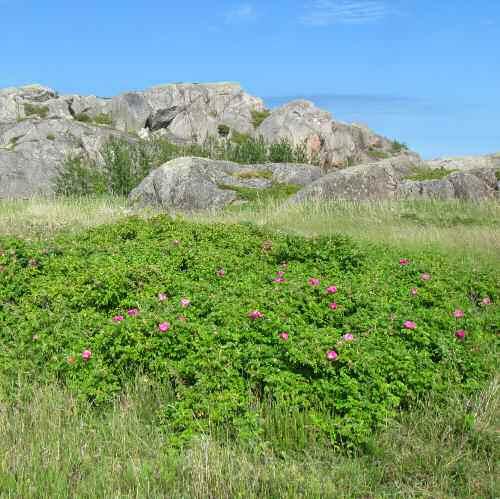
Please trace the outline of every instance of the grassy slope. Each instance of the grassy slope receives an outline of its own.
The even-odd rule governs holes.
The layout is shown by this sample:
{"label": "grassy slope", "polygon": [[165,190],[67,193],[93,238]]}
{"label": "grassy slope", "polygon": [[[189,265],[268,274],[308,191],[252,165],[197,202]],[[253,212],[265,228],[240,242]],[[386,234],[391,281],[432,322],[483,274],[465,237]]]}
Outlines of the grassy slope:
{"label": "grassy slope", "polygon": [[[282,439],[290,439],[290,445],[278,451],[265,439],[251,447],[208,437],[194,442],[179,454],[168,447],[152,423],[162,390],[139,378],[110,411],[100,415],[78,403],[64,389],[53,386],[32,387],[22,382],[15,390],[19,400],[14,404],[0,403],[0,426],[6,429],[0,443],[0,494],[26,497],[74,495],[80,497],[126,496],[155,497],[166,493],[171,497],[496,497],[500,491],[494,478],[496,455],[493,433],[499,421],[498,384],[494,379],[476,398],[465,400],[450,393],[447,408],[427,400],[388,424],[359,455],[346,456],[317,444],[299,452],[293,450],[304,431],[300,422],[288,417],[270,416],[265,425]],[[247,220],[308,235],[343,231],[361,240],[381,241],[412,250],[437,247],[448,252],[450,259],[476,265],[496,263],[499,253],[499,207],[494,205],[455,205],[436,203],[422,205],[400,204],[361,205],[336,203],[331,205],[302,208],[273,208],[246,206],[236,212],[216,214],[209,218],[229,221]],[[0,233],[10,233],[25,237],[44,237],[65,228],[73,230],[121,218],[129,214],[123,200],[35,201],[0,204]]]}

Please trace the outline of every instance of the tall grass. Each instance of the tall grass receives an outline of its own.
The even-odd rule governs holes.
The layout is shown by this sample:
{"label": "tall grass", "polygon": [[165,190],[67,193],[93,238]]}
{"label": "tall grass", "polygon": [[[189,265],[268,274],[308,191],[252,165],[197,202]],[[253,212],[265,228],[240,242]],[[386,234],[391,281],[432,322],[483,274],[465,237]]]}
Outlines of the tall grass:
{"label": "tall grass", "polygon": [[[11,395],[9,404],[0,403],[0,497],[90,497],[254,498],[383,497],[497,497],[500,491],[495,476],[499,453],[494,440],[495,420],[499,416],[498,380],[494,380],[472,399],[462,399],[450,394],[446,407],[430,398],[388,424],[366,448],[350,455],[333,450],[326,445],[309,440],[307,427],[298,415],[281,413],[278,407],[263,420],[264,434],[244,442],[235,442],[225,436],[205,434],[182,449],[171,448],[156,424],[156,413],[165,399],[164,390],[143,378],[139,378],[108,410],[98,414],[92,408],[74,399],[71,393],[56,385],[35,386],[22,382],[17,386],[4,387]],[[297,451],[296,442],[302,440],[310,443]]]}

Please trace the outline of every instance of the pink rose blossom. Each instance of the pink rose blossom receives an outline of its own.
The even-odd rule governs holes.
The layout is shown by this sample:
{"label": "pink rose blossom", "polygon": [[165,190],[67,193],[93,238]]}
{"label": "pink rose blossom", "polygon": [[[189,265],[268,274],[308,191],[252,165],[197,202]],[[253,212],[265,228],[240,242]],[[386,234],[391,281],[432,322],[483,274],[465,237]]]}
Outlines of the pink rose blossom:
{"label": "pink rose blossom", "polygon": [[180,301],[180,303],[181,307],[186,308],[190,305],[191,301],[190,300],[186,298],[182,298]]}
{"label": "pink rose blossom", "polygon": [[417,288],[413,288],[410,290],[410,294],[413,296],[416,296],[418,294],[418,290]]}
{"label": "pink rose blossom", "polygon": [[263,317],[263,315],[260,311],[256,310],[250,311],[248,315],[250,319],[255,320]]}
{"label": "pink rose blossom", "polygon": [[273,282],[278,283],[282,283],[286,282],[286,279],[282,277],[277,277],[273,279]]}
{"label": "pink rose blossom", "polygon": [[320,279],[316,278],[309,278],[308,281],[309,285],[314,286],[318,286],[320,283]]}
{"label": "pink rose blossom", "polygon": [[333,361],[337,359],[338,358],[338,354],[336,351],[332,350],[328,351],[327,351],[326,355],[327,359]]}
{"label": "pink rose blossom", "polygon": [[284,277],[285,273],[284,271],[277,271],[276,273],[277,277]]}
{"label": "pink rose blossom", "polygon": [[465,331],[463,330],[457,330],[455,333],[455,337],[459,340],[463,340],[465,337]]}
{"label": "pink rose blossom", "polygon": [[88,361],[91,358],[92,354],[90,350],[84,350],[82,353],[82,357],[84,361]]}
{"label": "pink rose blossom", "polygon": [[285,332],[283,332],[279,334],[279,336],[283,341],[287,341],[289,338],[289,333]]}
{"label": "pink rose blossom", "polygon": [[116,322],[120,322],[124,320],[124,317],[121,315],[117,315],[113,317],[113,321]]}
{"label": "pink rose blossom", "polygon": [[335,302],[333,302],[329,304],[329,308],[332,310],[336,310],[338,308],[338,304]]}
{"label": "pink rose blossom", "polygon": [[428,273],[422,273],[420,277],[422,281],[429,281],[431,279],[431,275]]}
{"label": "pink rose blossom", "polygon": [[482,299],[481,303],[484,305],[491,305],[492,302],[490,298],[488,297],[486,297]]}
{"label": "pink rose blossom", "polygon": [[453,316],[456,318],[463,318],[465,314],[464,315],[464,311],[460,309],[456,309],[453,313]]}
{"label": "pink rose blossom", "polygon": [[221,268],[222,269],[220,269],[217,271],[217,275],[220,277],[224,277],[225,275],[225,270]]}
{"label": "pink rose blossom", "polygon": [[169,322],[163,322],[158,325],[158,329],[163,332],[165,332],[169,330],[170,328],[171,327]]}
{"label": "pink rose blossom", "polygon": [[403,258],[399,260],[399,264],[402,266],[405,266],[409,264],[410,262],[410,260],[406,258]]}
{"label": "pink rose blossom", "polygon": [[162,302],[166,300],[167,300],[167,295],[164,293],[159,293],[158,295],[158,299],[161,303]]}
{"label": "pink rose blossom", "polygon": [[331,286],[330,286],[326,288],[326,292],[329,294],[335,294],[337,291],[337,287],[333,285]]}
{"label": "pink rose blossom", "polygon": [[343,335],[342,338],[344,341],[353,341],[354,339],[354,338],[353,334],[349,333],[347,333]]}
{"label": "pink rose blossom", "polygon": [[412,321],[408,320],[403,323],[404,328],[413,330],[416,329],[416,323]]}
{"label": "pink rose blossom", "polygon": [[127,314],[132,317],[133,316],[137,316],[139,314],[139,310],[136,308],[132,308],[127,311]]}

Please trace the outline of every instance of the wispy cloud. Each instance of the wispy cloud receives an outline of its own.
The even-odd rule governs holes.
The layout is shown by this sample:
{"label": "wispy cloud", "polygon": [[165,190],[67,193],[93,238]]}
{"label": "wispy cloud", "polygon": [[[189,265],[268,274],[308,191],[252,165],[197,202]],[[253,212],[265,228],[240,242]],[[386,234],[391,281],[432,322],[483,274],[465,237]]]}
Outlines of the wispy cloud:
{"label": "wispy cloud", "polygon": [[231,24],[252,20],[256,18],[256,12],[254,8],[251,4],[246,3],[235,6],[227,11],[224,17],[226,23]]}
{"label": "wispy cloud", "polygon": [[339,23],[350,24],[363,24],[379,20],[387,15],[387,7],[384,1],[378,0],[315,0],[309,4],[307,13],[300,18],[301,23],[311,26],[326,26]]}

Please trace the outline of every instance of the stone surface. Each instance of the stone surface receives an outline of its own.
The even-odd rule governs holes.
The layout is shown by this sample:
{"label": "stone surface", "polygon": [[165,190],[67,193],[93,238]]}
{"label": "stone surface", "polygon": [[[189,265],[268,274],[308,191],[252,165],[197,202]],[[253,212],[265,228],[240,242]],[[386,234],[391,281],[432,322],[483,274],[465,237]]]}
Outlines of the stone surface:
{"label": "stone surface", "polygon": [[187,157],[175,159],[152,171],[130,195],[130,200],[138,204],[160,206],[168,210],[192,211],[221,208],[238,200],[238,194],[230,187],[242,187],[258,189],[265,189],[272,186],[273,182],[288,183],[298,182],[305,183],[308,178],[312,179],[319,173],[319,169],[313,169],[313,173],[308,176],[305,170],[310,167],[306,165],[287,165],[277,164],[255,165],[241,165],[236,163],[224,161],[216,161],[203,158]]}
{"label": "stone surface", "polygon": [[449,170],[456,170],[465,171],[473,169],[492,168],[496,168],[500,169],[500,153],[480,156],[470,156],[447,158],[443,158],[425,161],[425,165],[430,168],[436,169],[443,168]]}
{"label": "stone surface", "polygon": [[330,199],[335,200],[355,200],[359,201],[389,199],[394,198],[400,181],[414,169],[415,163],[413,159],[403,155],[403,156],[383,160],[379,162],[372,162],[332,172],[320,178],[302,189],[289,200],[295,203],[305,201],[317,201]]}
{"label": "stone surface", "polygon": [[53,192],[53,182],[58,167],[68,155],[81,155],[98,160],[100,147],[111,137],[126,137],[124,133],[105,127],[90,126],[70,119],[36,119],[32,118],[17,122],[5,123],[0,126],[0,198],[11,197],[27,197],[37,194],[49,194]]}

